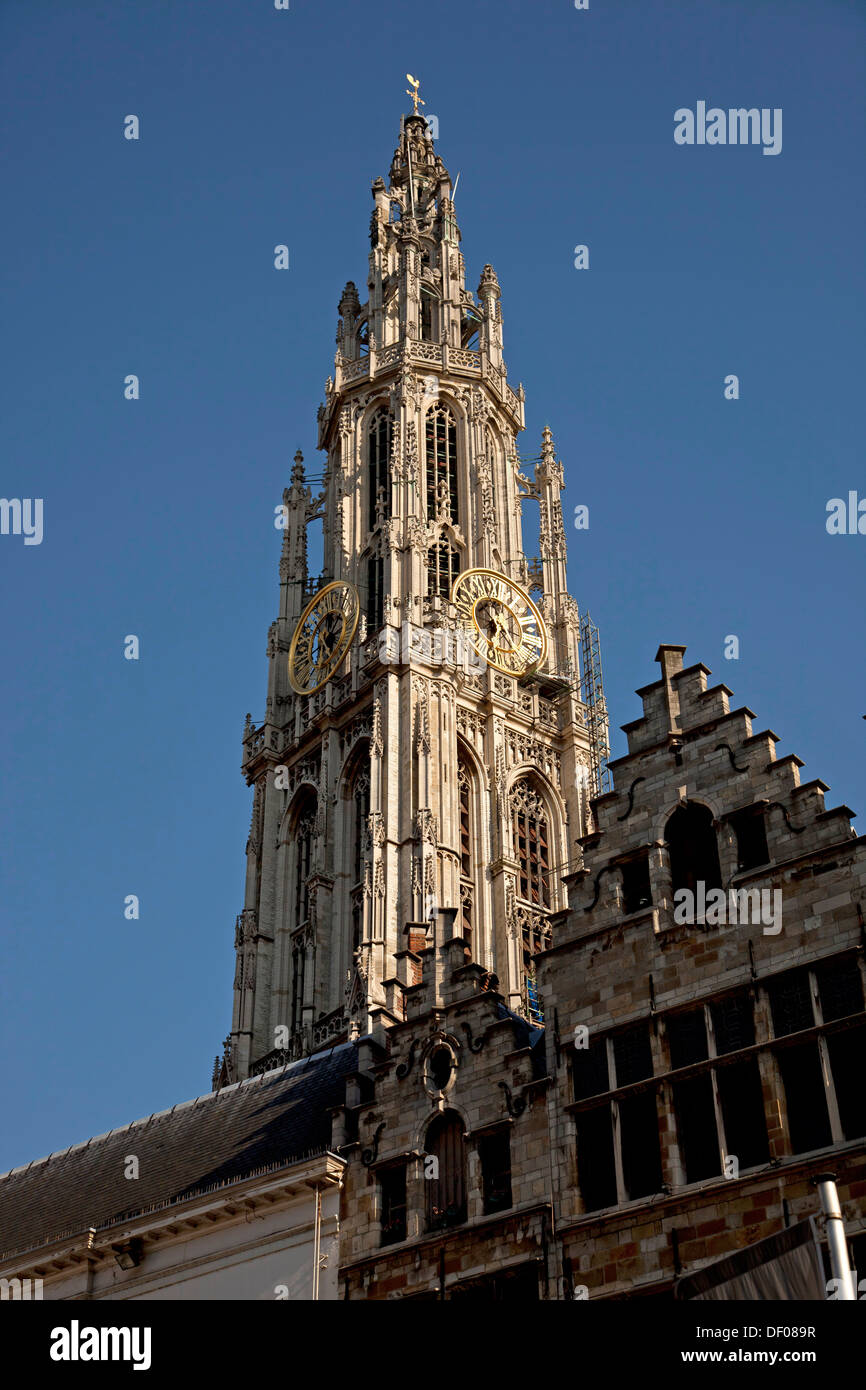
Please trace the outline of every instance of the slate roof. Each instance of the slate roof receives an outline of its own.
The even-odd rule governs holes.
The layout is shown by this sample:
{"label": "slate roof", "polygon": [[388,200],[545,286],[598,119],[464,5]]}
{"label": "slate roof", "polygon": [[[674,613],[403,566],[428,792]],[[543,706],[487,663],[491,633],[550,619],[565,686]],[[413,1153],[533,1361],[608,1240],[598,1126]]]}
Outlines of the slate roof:
{"label": "slate roof", "polygon": [[[32,1249],[93,1226],[99,1228],[146,1210],[164,1207],[200,1191],[210,1189],[326,1151],[332,1135],[329,1108],[345,1102],[345,1077],[357,1069],[357,1050],[353,1042],[345,1044],[158,1113],[0,1176],[0,1255]],[[124,1177],[125,1159],[131,1154],[139,1159],[139,1177],[135,1180]]]}

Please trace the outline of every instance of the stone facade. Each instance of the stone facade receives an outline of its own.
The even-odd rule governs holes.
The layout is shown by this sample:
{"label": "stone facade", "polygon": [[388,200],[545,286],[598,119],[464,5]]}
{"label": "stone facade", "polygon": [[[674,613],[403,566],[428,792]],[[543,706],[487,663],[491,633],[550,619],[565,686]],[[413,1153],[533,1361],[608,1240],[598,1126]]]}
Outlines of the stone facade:
{"label": "stone facade", "polygon": [[[731,707],[725,686],[707,687],[707,667],[682,668],[683,647],[660,648],[661,679],[641,690],[645,715],[627,727],[630,753],[614,762],[615,790],[595,801],[596,828],[583,838],[584,866],[568,875],[569,908],[554,919],[552,945],[537,961],[545,1025],[543,1042],[506,1008],[489,976],[466,960],[450,914],[440,914],[434,939],[417,944],[423,979],[411,992],[407,1021],[361,1044],[362,1061],[333,1139],[347,1158],[341,1264],[344,1297],[672,1297],[676,1279],[821,1210],[813,1177],[834,1170],[855,1258],[866,1269],[866,1141],[863,899],[866,892],[866,854],[845,806],[825,810],[823,783],[800,784],[798,758],[774,759],[775,734],[753,731],[751,710]],[[446,1221],[430,1214],[448,1183],[429,1166],[443,1152],[465,1197]],[[456,1141],[443,1149],[438,1130],[445,1111]],[[693,921],[680,921],[689,907],[683,889],[696,893]],[[768,894],[730,899],[742,889]]]}
{"label": "stone facade", "polygon": [[[606,719],[589,721],[579,682],[580,616],[566,585],[566,549],[560,497],[564,471],[547,428],[536,459],[521,461],[515,442],[524,425],[523,391],[510,386],[504,361],[501,292],[493,267],[484,266],[476,295],[468,290],[451,180],[421,116],[404,117],[388,183],[375,179],[366,303],[350,281],[340,299],[335,366],[318,419],[318,443],[326,458],[319,492],[308,486],[300,453],[284,501],[279,613],[269,632],[266,718],[244,728],[243,771],[254,792],[244,903],[235,930],[236,964],[232,1031],[213,1081],[222,1085],[352,1036],[405,1021],[407,982],[396,967],[408,923],[431,920],[440,907],[456,908],[471,958],[496,975],[514,1012],[536,1014],[533,955],[549,941],[549,916],[567,905],[561,874],[588,825],[590,782],[606,737]],[[547,654],[526,681],[498,672],[466,649],[449,595],[455,575],[473,567],[494,570],[533,595],[550,634]],[[327,684],[310,695],[296,695],[288,677],[289,646],[306,603],[332,580],[354,585],[362,612],[353,646]],[[515,797],[543,832],[544,893],[530,892],[521,877],[515,823]],[[526,502],[539,506],[539,556],[524,554],[521,517]],[[322,574],[309,574],[307,529],[319,520],[324,534]]]}
{"label": "stone facade", "polygon": [[335,1117],[334,1147],[350,1158],[341,1235],[341,1273],[346,1298],[427,1297],[473,1295],[496,1278],[517,1297],[537,1297],[546,1280],[551,1240],[549,1196],[550,1162],[543,1033],[507,1008],[493,978],[475,964],[466,964],[464,939],[454,936],[454,910],[440,913],[425,944],[417,943],[423,980],[411,990],[407,1021],[359,1043],[359,1074],[348,1088],[346,1108]]}
{"label": "stone facade", "polygon": [[[852,832],[848,807],[825,808],[823,782],[800,783],[798,757],[775,758],[776,734],[753,730],[751,710],[731,707],[726,686],[707,687],[707,667],[682,668],[682,647],[660,648],[661,680],[641,690],[645,715],[627,726],[629,753],[612,764],[616,790],[596,802],[597,830],[584,841],[585,867],[569,878],[570,910],[554,926],[554,945],[539,969],[545,1009],[553,1021],[547,1053],[552,1077],[558,1201],[557,1227],[575,1280],[595,1294],[669,1290],[676,1274],[778,1231],[782,1225],[820,1209],[811,1176],[829,1166],[836,1170],[849,1232],[866,1231],[866,1109],[856,1077],[864,1061],[863,901],[866,890],[865,843]],[[674,892],[689,882],[689,853],[698,870],[726,892],[726,922],[716,922],[710,906],[693,923],[681,921]],[[778,892],[779,913],[731,911],[730,893]],[[692,839],[679,833],[694,812]]]}

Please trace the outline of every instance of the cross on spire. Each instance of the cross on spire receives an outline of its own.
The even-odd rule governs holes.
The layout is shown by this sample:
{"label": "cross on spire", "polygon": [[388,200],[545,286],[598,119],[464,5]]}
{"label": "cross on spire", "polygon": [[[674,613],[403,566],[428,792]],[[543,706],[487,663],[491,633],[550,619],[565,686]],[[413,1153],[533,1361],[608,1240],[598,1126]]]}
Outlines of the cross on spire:
{"label": "cross on spire", "polygon": [[418,106],[427,104],[418,96],[418,91],[420,84],[420,80],[415,78],[409,73],[406,73],[407,79],[412,86],[406,89],[406,94],[411,96],[414,104],[414,115],[418,116]]}

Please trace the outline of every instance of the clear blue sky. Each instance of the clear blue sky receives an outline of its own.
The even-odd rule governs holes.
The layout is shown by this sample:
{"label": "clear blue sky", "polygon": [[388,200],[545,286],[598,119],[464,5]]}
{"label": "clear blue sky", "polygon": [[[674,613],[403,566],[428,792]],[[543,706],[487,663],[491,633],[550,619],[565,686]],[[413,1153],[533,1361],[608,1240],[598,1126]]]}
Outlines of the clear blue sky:
{"label": "clear blue sky", "polygon": [[[43,544],[0,536],[3,584],[2,973],[2,1170],[208,1090],[212,1060],[230,1026],[234,918],[240,907],[251,796],[238,773],[244,713],[264,714],[266,629],[276,613],[279,540],[271,519],[299,445],[316,469],[315,412],[333,362],[336,305],[346,279],[366,283],[371,179],[388,173],[410,69],[440,124],[439,153],[460,181],[457,202],[471,287],[489,260],[500,275],[509,373],[527,389],[526,455],[549,422],[566,469],[565,513],[590,505],[590,531],[569,531],[571,592],[600,625],[615,755],[625,750],[619,725],[640,713],[633,689],[655,678],[658,642],[682,643],[769,726],[832,788],[827,801],[863,808],[864,738],[863,537],[827,535],[826,500],[866,488],[863,464],[864,5],[846,0],[592,0],[586,13],[564,0],[295,0],[281,13],[267,0],[5,0],[1,8],[5,353],[0,495],[44,499]],[[674,110],[707,105],[783,108],[783,152],[674,145]],[[123,400],[125,374],[141,376],[141,400]],[[291,270],[273,270],[275,244],[290,246]],[[141,661],[123,660],[123,638],[140,636]],[[575,244],[590,245],[590,271],[573,269]],[[740,376],[741,400],[723,399],[726,374]],[[740,660],[723,659],[725,635],[740,636]],[[137,144],[122,137],[128,113],[142,122]],[[124,920],[124,897],[140,896],[140,920]]]}

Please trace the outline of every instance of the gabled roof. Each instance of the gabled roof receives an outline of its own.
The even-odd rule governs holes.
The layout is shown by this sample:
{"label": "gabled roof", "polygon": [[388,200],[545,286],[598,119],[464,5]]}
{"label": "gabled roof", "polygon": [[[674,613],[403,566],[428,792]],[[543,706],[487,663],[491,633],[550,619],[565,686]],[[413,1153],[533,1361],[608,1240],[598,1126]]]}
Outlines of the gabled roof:
{"label": "gabled roof", "polygon": [[[345,1101],[345,1077],[357,1069],[356,1045],[346,1042],[326,1053],[320,1053],[153,1115],[0,1176],[0,1255],[34,1248],[90,1227],[102,1227],[144,1211],[168,1206],[198,1192],[209,1190],[325,1151],[331,1140],[330,1108]],[[138,1178],[125,1177],[128,1157],[138,1158]]]}

